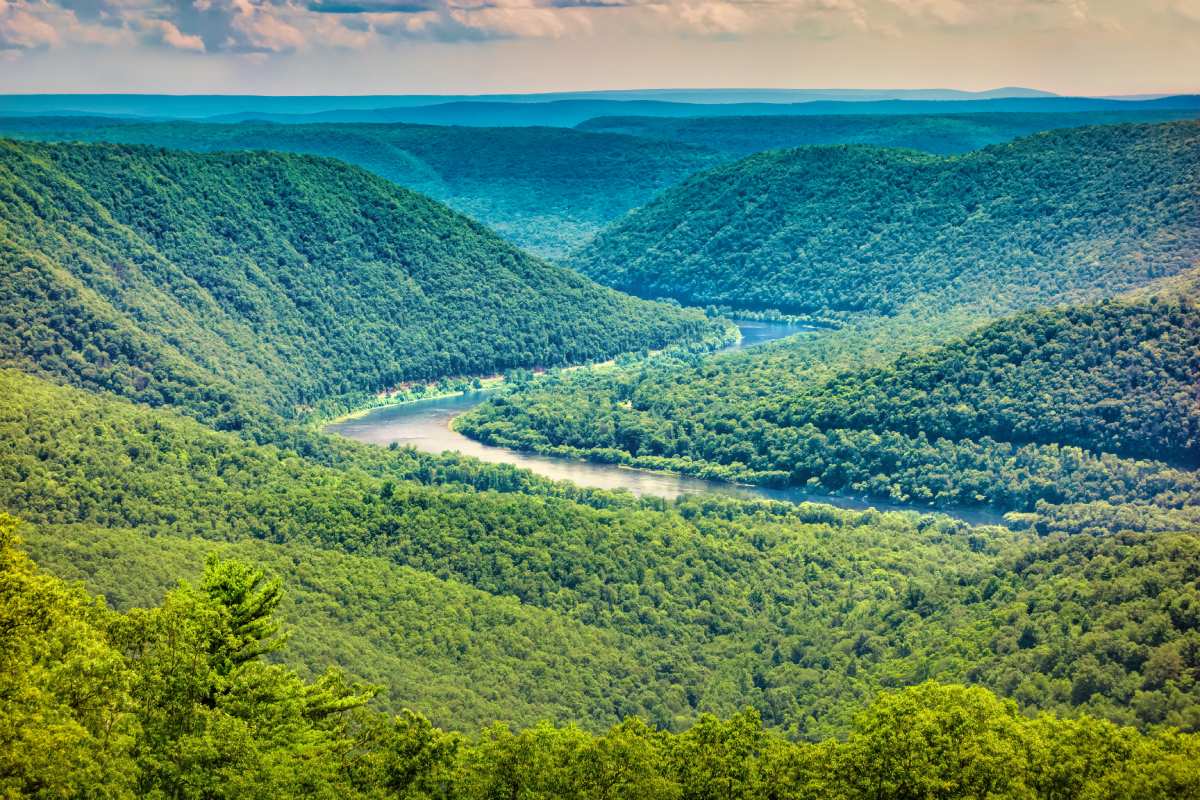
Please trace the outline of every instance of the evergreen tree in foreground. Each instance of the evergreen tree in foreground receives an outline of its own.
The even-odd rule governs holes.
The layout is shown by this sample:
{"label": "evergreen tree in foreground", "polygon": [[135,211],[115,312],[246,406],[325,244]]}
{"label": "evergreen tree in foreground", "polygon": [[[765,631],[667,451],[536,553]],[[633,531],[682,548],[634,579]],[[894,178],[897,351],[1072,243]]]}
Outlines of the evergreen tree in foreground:
{"label": "evergreen tree in foreground", "polygon": [[474,735],[443,732],[412,711],[393,718],[367,709],[372,690],[348,684],[333,670],[311,682],[265,658],[285,642],[273,615],[283,594],[279,582],[243,563],[210,559],[199,585],[179,584],[157,607],[116,614],[81,590],[38,571],[21,549],[16,519],[0,515],[0,797],[173,798],[293,797],[518,799],[700,798],[839,798],[846,800],[986,798],[1200,798],[1200,737],[1169,730],[1148,734],[1091,718],[1027,717],[983,688],[929,683],[880,695],[859,714],[846,741],[792,742],[763,727],[757,712],[747,711],[725,720],[706,715],[681,734],[666,733],[632,717],[601,735],[545,723],[517,731],[498,723]]}

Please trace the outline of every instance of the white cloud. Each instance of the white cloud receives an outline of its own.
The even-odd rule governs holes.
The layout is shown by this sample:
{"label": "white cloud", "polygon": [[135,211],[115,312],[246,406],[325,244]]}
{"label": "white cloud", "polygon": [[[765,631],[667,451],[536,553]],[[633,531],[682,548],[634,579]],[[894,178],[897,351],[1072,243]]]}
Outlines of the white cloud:
{"label": "white cloud", "polygon": [[1007,27],[1042,30],[1094,24],[1099,27],[1110,24],[1112,19],[1095,19],[1088,0],[883,0],[913,21],[960,29],[989,29]]}
{"label": "white cloud", "polygon": [[[139,43],[150,47],[209,54],[266,55],[334,49],[368,49],[387,42],[455,42],[584,38],[596,35],[626,35],[658,39],[727,40],[757,37],[821,43],[841,39],[896,43],[930,34],[967,41],[977,38],[1063,30],[1123,31],[1122,22],[1145,23],[1134,11],[1105,0],[0,0],[0,51],[40,49],[73,44],[116,47]],[[1200,0],[1159,0],[1155,13],[1161,22],[1200,21]]]}
{"label": "white cloud", "polygon": [[734,2],[723,2],[717,0],[710,2],[683,2],[670,10],[678,19],[682,27],[694,33],[717,36],[743,33],[749,30],[754,24],[753,16]]}
{"label": "white cloud", "polygon": [[55,45],[61,40],[53,26],[36,13],[47,9],[17,0],[0,0],[0,50],[14,50],[31,49]]}
{"label": "white cloud", "polygon": [[199,36],[184,34],[170,21],[158,19],[148,19],[139,23],[145,35],[145,41],[160,43],[173,48],[187,51],[202,52],[206,50],[203,40]]}
{"label": "white cloud", "polygon": [[238,33],[251,50],[263,52],[282,52],[300,48],[305,45],[305,36],[297,27],[285,20],[272,5],[264,3],[255,3],[250,0],[232,0],[230,5],[234,12],[231,23],[231,28]]}

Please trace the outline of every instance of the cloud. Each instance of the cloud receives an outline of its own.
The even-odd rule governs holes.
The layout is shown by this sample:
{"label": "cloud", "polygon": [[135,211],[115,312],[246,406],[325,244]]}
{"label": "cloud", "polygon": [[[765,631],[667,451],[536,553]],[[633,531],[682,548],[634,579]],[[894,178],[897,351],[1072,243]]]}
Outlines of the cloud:
{"label": "cloud", "polygon": [[35,49],[55,45],[61,40],[54,27],[36,14],[37,6],[17,0],[0,0],[0,51]]}
{"label": "cloud", "polygon": [[970,7],[964,0],[891,0],[892,4],[902,11],[910,16],[920,18],[946,26],[960,26],[969,22],[972,14]]}
{"label": "cloud", "polygon": [[202,42],[204,50],[240,53],[274,53],[291,51],[305,46],[305,36],[299,28],[285,18],[294,12],[292,6],[259,0],[168,0],[167,5],[151,10],[152,19],[169,24],[177,30],[183,41],[191,42],[197,39]]}
{"label": "cloud", "polygon": [[[29,49],[58,46],[70,43],[116,47],[138,43],[191,52],[278,53],[304,48],[308,40],[303,28],[328,31],[327,27],[304,18],[314,16],[284,0],[0,0],[0,50]],[[344,41],[347,37],[331,36],[331,40]]]}
{"label": "cloud", "polygon": [[1200,0],[1175,0],[1170,7],[1172,12],[1178,17],[1192,23],[1200,23]]}
{"label": "cloud", "polygon": [[391,13],[414,14],[438,10],[440,4],[432,2],[381,0],[315,0],[307,5],[308,10],[317,13],[345,15],[377,13]]}
{"label": "cloud", "polygon": [[[859,36],[896,40],[929,30],[962,37],[993,33],[1018,36],[1030,31],[1121,30],[1120,20],[1135,17],[1095,0],[655,0],[0,0],[0,50],[9,53],[74,43],[114,46],[132,44],[195,53],[227,53],[260,59],[296,51],[328,49],[360,49],[410,41],[475,42],[504,39],[555,39],[592,36],[596,30],[608,35],[726,40],[750,37],[790,37],[801,43]],[[1160,18],[1200,23],[1200,0],[1160,0]],[[1108,16],[1094,14],[1092,6],[1103,6]]]}
{"label": "cloud", "polygon": [[830,39],[846,34],[870,29],[868,10],[857,0],[676,0],[672,2],[657,2],[644,5],[657,14],[656,25],[688,37],[710,37],[718,39],[733,39],[755,34],[799,36],[805,39]]}
{"label": "cloud", "polygon": [[1112,28],[1114,21],[1109,17],[1100,18],[1094,17],[1089,0],[885,0],[890,5],[915,22],[944,27],[975,31],[1009,26],[1030,30],[1049,30],[1094,25],[1101,28]]}
{"label": "cloud", "polygon": [[206,47],[202,38],[196,35],[183,34],[173,23],[166,20],[153,19],[140,22],[144,34],[143,41],[154,44],[162,44],[180,50],[199,52],[206,52]]}
{"label": "cloud", "polygon": [[116,24],[120,23],[119,8],[106,0],[59,0],[58,5],[74,14],[77,20],[86,23],[101,21],[111,21]]}
{"label": "cloud", "polygon": [[824,39],[850,29],[865,30],[867,15],[858,0],[308,0],[304,9],[314,15],[332,16],[365,24],[377,38],[400,40],[422,39],[450,42],[521,38],[558,38],[589,35],[596,22],[606,19],[608,14],[623,14],[620,22],[630,30],[698,37],[731,38],[757,31],[790,31]]}

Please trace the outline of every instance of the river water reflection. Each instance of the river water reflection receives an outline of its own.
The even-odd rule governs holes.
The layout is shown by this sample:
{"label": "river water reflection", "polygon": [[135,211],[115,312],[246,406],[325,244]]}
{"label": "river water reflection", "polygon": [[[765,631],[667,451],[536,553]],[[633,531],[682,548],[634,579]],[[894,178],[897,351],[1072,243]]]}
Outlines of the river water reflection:
{"label": "river water reflection", "polygon": [[[758,487],[528,453],[482,444],[451,430],[449,421],[484,401],[491,392],[479,391],[452,397],[423,400],[376,409],[361,417],[329,425],[326,431],[364,442],[382,445],[396,443],[430,453],[457,451],[486,462],[511,464],[555,480],[569,480],[580,486],[605,489],[626,489],[636,495],[658,496],[672,499],[685,494],[712,493],[748,498],[770,499],[794,502],[813,501],[850,509],[909,510],[929,511],[928,508],[850,497],[809,492],[802,489]],[[789,336],[811,332],[810,328],[774,322],[738,321],[743,340],[726,351],[744,349]],[[943,511],[973,524],[999,523],[1002,517],[995,512],[973,509]]]}

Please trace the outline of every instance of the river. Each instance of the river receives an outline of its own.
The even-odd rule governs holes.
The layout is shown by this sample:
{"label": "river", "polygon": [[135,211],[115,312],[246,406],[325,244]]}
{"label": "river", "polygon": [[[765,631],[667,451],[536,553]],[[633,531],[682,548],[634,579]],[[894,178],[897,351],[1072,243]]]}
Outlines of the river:
{"label": "river", "polygon": [[[450,429],[450,420],[484,401],[492,392],[484,390],[451,397],[422,400],[375,409],[360,417],[331,424],[324,430],[363,442],[384,445],[396,443],[432,453],[455,451],[492,463],[508,463],[556,480],[567,480],[581,486],[605,489],[626,489],[636,495],[658,496],[672,499],[685,494],[712,493],[748,498],[769,499],[795,502],[812,501],[849,509],[910,510],[929,512],[929,507],[890,503],[870,498],[816,493],[797,488],[776,488],[745,485],[524,452],[482,444]],[[813,328],[776,322],[737,321],[743,339],[721,352],[737,351],[786,337],[811,332]],[[994,511],[978,509],[938,509],[943,513],[973,524],[999,524],[1003,517]]]}

